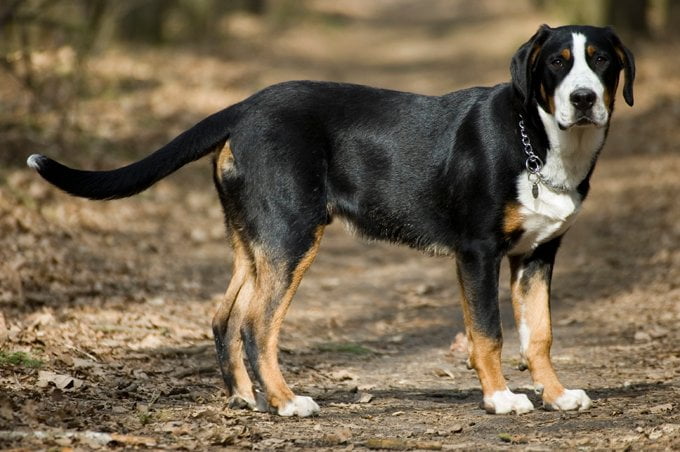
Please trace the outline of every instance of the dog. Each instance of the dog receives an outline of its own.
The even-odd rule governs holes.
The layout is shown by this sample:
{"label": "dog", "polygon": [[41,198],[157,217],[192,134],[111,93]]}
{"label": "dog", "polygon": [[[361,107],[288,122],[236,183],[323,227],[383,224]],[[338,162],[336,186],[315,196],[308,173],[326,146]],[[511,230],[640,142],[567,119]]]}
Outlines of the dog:
{"label": "dog", "polygon": [[214,157],[214,182],[221,202],[234,257],[233,275],[212,322],[217,356],[231,407],[273,412],[282,416],[311,416],[320,411],[311,397],[295,395],[285,381],[278,364],[278,337],[283,318],[306,270],[315,258],[325,227],[336,217],[348,222],[360,235],[455,258],[469,349],[468,365],[477,371],[483,394],[483,408],[489,413],[526,413],[535,408],[526,395],[510,392],[501,369],[502,334],[498,299],[500,263],[505,255],[510,261],[512,302],[520,339],[521,356],[548,410],[585,410],[592,404],[584,390],[564,389],[551,363],[550,285],[554,261],[562,237],[573,222],[589,190],[589,180],[608,132],[621,70],[624,75],[623,98],[632,107],[635,57],[611,29],[588,26],[542,27],[512,56],[510,83],[465,89],[436,97],[333,82],[294,81],[273,85],[230,107],[209,116],[142,160],[112,171],[75,170],[39,154],[31,155],[26,163],[48,181],[71,195],[100,200],[127,197],[141,192],[184,165],[212,153]]}

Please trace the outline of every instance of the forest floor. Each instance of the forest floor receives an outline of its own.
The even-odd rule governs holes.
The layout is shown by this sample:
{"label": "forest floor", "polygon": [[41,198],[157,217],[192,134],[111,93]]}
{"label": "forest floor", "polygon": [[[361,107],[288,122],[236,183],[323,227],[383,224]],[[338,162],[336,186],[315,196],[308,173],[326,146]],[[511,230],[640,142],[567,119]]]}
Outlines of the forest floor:
{"label": "forest floor", "polygon": [[[481,394],[475,374],[466,368],[456,336],[463,328],[454,264],[450,259],[429,257],[410,249],[356,239],[335,223],[328,228],[318,257],[305,278],[284,324],[280,357],[285,376],[297,393],[314,397],[322,408],[318,417],[299,419],[228,409],[212,345],[210,319],[228,283],[232,256],[225,240],[219,204],[212,187],[209,159],[193,164],[135,198],[107,203],[77,200],[54,190],[21,164],[30,152],[44,152],[77,167],[112,168],[147,154],[202,117],[275,81],[304,78],[349,81],[431,94],[507,81],[510,56],[542,23],[558,21],[531,12],[525,3],[481,1],[466,13],[453,2],[351,1],[333,11],[332,2],[315,2],[315,13],[298,18],[294,26],[272,31],[248,16],[233,16],[228,24],[232,39],[218,51],[113,47],[90,61],[90,92],[73,114],[79,131],[60,145],[5,134],[2,146],[15,153],[2,159],[0,193],[0,448],[107,447],[280,449],[518,449],[644,450],[671,449],[680,446],[680,157],[680,62],[676,46],[636,43],[638,70],[634,109],[619,100],[607,144],[592,180],[592,191],[576,224],[565,238],[555,271],[553,288],[554,362],[566,386],[585,389],[595,402],[585,412],[551,412],[540,409],[524,415],[488,415],[480,408]],[[517,371],[518,347],[504,268],[501,301],[505,341],[503,364],[511,389],[525,393],[539,406],[528,373]],[[0,98],[19,103],[19,89],[3,78]]]}

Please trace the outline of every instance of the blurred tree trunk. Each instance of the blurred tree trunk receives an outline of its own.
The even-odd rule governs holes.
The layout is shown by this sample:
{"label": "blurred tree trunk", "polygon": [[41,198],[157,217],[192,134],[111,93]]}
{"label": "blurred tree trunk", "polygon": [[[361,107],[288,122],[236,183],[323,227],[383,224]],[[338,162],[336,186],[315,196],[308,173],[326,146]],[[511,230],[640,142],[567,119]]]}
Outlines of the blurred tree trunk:
{"label": "blurred tree trunk", "polygon": [[267,4],[267,0],[241,0],[242,8],[246,11],[253,14],[260,15],[264,14],[266,10]]}
{"label": "blurred tree trunk", "polygon": [[78,54],[83,57],[88,55],[92,51],[93,47],[96,42],[96,38],[101,29],[103,20],[107,12],[108,3],[107,0],[83,0],[82,5],[85,17],[84,19],[83,30],[80,41],[78,45]]}
{"label": "blurred tree trunk", "polygon": [[667,4],[666,19],[666,23],[665,25],[666,31],[673,35],[680,36],[680,1],[676,0],[668,0]]}
{"label": "blurred tree trunk", "polygon": [[129,2],[130,7],[121,15],[119,27],[120,33],[120,38],[126,40],[150,42],[160,44],[165,40],[164,27],[167,18],[172,9],[177,6],[177,0],[138,0],[133,2]]}
{"label": "blurred tree trunk", "polygon": [[[613,26],[617,31],[625,36],[632,37],[649,37],[650,31],[648,17],[648,12],[649,0],[609,0],[606,5],[604,17],[606,23]],[[675,3],[675,0],[671,0],[669,3]]]}

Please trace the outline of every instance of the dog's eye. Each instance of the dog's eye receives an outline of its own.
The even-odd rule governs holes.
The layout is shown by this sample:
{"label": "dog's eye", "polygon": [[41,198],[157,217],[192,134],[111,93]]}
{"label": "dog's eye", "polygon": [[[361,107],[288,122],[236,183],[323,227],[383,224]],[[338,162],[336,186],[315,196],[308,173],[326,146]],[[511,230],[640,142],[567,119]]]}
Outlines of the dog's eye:
{"label": "dog's eye", "polygon": [[563,67],[564,65],[564,61],[563,59],[558,57],[559,58],[554,58],[550,63],[553,68],[559,69]]}
{"label": "dog's eye", "polygon": [[606,63],[607,63],[608,60],[606,56],[601,55],[597,55],[595,59],[595,64],[598,65],[602,65]]}

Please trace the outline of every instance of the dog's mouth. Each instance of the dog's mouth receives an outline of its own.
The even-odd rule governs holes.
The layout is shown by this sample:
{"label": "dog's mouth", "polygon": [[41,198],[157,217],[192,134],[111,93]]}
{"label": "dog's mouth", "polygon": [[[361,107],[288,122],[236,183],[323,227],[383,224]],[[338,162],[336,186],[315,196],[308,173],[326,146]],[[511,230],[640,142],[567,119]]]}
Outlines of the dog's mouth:
{"label": "dog's mouth", "polygon": [[578,116],[575,120],[568,124],[564,124],[560,122],[558,124],[561,130],[567,130],[573,127],[586,127],[591,126],[596,127],[603,127],[604,125],[592,118],[590,115],[583,114]]}

